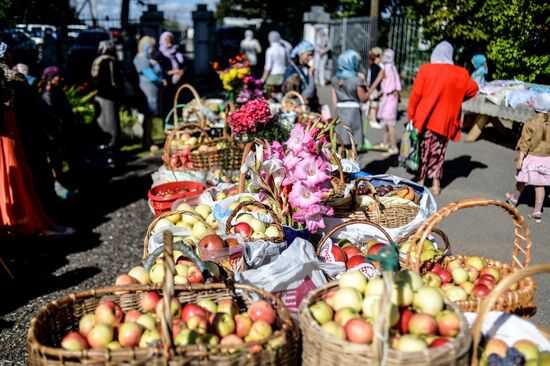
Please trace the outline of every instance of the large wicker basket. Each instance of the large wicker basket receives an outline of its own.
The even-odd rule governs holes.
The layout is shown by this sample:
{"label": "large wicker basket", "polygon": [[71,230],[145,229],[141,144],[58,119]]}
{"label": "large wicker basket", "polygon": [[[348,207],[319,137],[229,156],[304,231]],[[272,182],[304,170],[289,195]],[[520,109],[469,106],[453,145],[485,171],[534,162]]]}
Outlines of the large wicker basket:
{"label": "large wicker basket", "polygon": [[[320,325],[313,319],[309,307],[318,301],[323,300],[324,296],[339,286],[337,282],[332,282],[311,292],[302,302],[300,312],[300,325],[302,336],[302,366],[309,366],[370,365],[377,365],[381,364],[380,344],[376,342],[377,336],[373,344],[367,345],[356,344],[343,340],[338,339],[322,329]],[[471,336],[466,319],[455,304],[445,299],[447,308],[458,314],[461,320],[461,331],[454,339],[443,346],[436,348],[429,348],[422,352],[399,352],[389,348],[386,357],[385,365],[410,365],[433,366],[454,365],[465,366],[469,364],[469,354],[471,342]],[[380,329],[374,333],[382,334],[382,330]]]}
{"label": "large wicker basket", "polygon": [[[442,220],[458,210],[475,207],[498,206],[511,216],[514,227],[515,236],[511,262],[507,263],[491,258],[485,258],[487,265],[496,268],[500,273],[502,279],[517,270],[528,267],[531,259],[531,242],[528,229],[523,218],[515,208],[506,203],[496,200],[481,198],[474,198],[461,200],[451,203],[439,210],[431,216],[419,227],[414,235],[420,244],[415,246],[411,245],[410,249],[415,247],[417,251],[416,258],[420,258],[424,241],[432,230],[435,225],[439,224]],[[535,310],[534,297],[536,289],[535,281],[530,276],[521,280],[517,289],[505,293],[493,302],[492,310],[508,312],[517,312],[524,316],[528,316]],[[481,299],[470,299],[463,301],[458,301],[457,305],[465,312],[478,312],[481,304]],[[409,254],[403,267],[412,269],[419,273],[423,270],[421,261],[412,261]],[[459,259],[465,259],[470,256],[456,254],[444,257],[442,264],[445,269],[451,260]]]}
{"label": "large wicker basket", "polygon": [[[532,278],[533,275],[550,272],[550,264],[537,264],[521,270],[518,270],[507,277],[497,285],[483,301],[480,306],[478,314],[471,328],[473,340],[472,351],[472,359],[471,366],[477,366],[479,363],[479,348],[482,337],[482,333],[481,332],[484,320],[487,315],[499,301],[503,294],[505,294],[510,286],[517,282],[528,278]],[[539,327],[541,334],[550,340],[550,336],[547,329]]]}
{"label": "large wicker basket", "polygon": [[[355,180],[355,187],[352,192],[353,200],[353,211],[344,210],[335,212],[335,217],[350,219],[359,219],[371,221],[385,228],[398,228],[408,224],[414,220],[420,211],[420,207],[412,202],[407,204],[401,203],[384,202],[378,196],[374,187],[367,178],[362,177]],[[356,206],[356,190],[360,183],[365,183],[369,189],[374,200],[374,204],[370,206],[370,209]]]}
{"label": "large wicker basket", "polygon": [[[296,365],[298,361],[296,333],[287,309],[275,296],[260,289],[245,285],[208,284],[173,287],[174,268],[171,245],[171,234],[165,232],[165,280],[162,290],[166,312],[160,318],[161,322],[163,347],[147,348],[129,348],[113,350],[105,349],[70,351],[59,348],[60,342],[64,334],[73,329],[78,329],[78,322],[83,315],[94,311],[100,302],[110,300],[117,301],[125,312],[131,309],[140,309],[140,300],[146,291],[162,291],[159,286],[134,285],[90,290],[74,294],[52,303],[41,309],[31,322],[28,334],[29,364],[33,366],[82,365],[142,365],[146,366],[177,365]],[[241,308],[259,299],[263,299],[269,302],[277,312],[277,329],[272,336],[264,340],[244,343],[235,353],[230,352],[236,346],[218,345],[214,346],[204,345],[174,346],[171,331],[172,317],[168,305],[173,295],[182,303],[204,299],[218,300],[224,298],[233,298]],[[121,290],[126,293],[120,294]]]}
{"label": "large wicker basket", "polygon": [[[173,108],[171,112],[171,115],[173,119],[173,124],[172,128],[174,128],[181,124],[191,123],[200,125],[202,127],[206,127],[206,117],[204,116],[202,102],[200,97],[198,93],[194,87],[189,84],[183,84],[178,88],[174,97],[174,101]],[[190,91],[197,106],[196,113],[193,113],[191,122],[190,120],[184,116],[184,109],[186,105],[183,106],[178,103],[179,98],[181,93],[186,90]],[[178,115],[178,107],[182,110],[181,119]],[[168,132],[171,130],[167,130],[167,134]]]}

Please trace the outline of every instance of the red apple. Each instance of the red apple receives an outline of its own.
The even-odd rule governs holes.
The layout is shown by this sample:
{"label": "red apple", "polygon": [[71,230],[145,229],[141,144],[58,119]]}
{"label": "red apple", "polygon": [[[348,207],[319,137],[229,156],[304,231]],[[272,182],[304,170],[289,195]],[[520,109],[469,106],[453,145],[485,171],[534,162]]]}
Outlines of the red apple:
{"label": "red apple", "polygon": [[207,316],[207,310],[194,303],[188,303],[182,308],[181,319],[186,322],[187,322],[187,320],[193,316],[197,315],[206,318]]}
{"label": "red apple", "polygon": [[204,283],[204,278],[198,267],[194,265],[189,268],[187,276],[189,283]]}
{"label": "red apple", "polygon": [[172,329],[173,337],[176,337],[182,329],[184,329],[187,327],[186,324],[183,320],[179,318],[175,318],[174,320],[173,318],[173,324]]}
{"label": "red apple", "polygon": [[362,255],[355,255],[348,259],[346,263],[346,268],[348,269],[352,269],[366,262],[366,257],[365,257]]}
{"label": "red apple", "polygon": [[235,351],[239,348],[237,347],[241,345],[244,343],[242,339],[238,336],[234,334],[229,334],[221,339],[220,344],[224,346],[237,346],[235,347],[224,347],[223,349],[230,353],[236,352]]}
{"label": "red apple", "polygon": [[213,325],[213,329],[216,334],[222,338],[236,331],[236,325],[234,320],[229,314],[225,313],[217,313],[214,320]]}
{"label": "red apple", "polygon": [[226,244],[223,239],[219,236],[215,234],[211,234],[204,237],[200,240],[198,245],[202,250],[211,251],[216,251],[221,249],[225,247],[227,245]]}
{"label": "red apple", "polygon": [[336,245],[332,245],[331,249],[331,253],[334,258],[335,262],[344,262],[344,264],[347,260],[347,256],[343,249]]}
{"label": "red apple", "polygon": [[472,292],[476,298],[484,298],[490,293],[490,289],[486,286],[483,284],[478,284],[473,287]]}
{"label": "red apple", "polygon": [[192,315],[186,322],[187,328],[195,331],[200,334],[204,334],[207,332],[208,328],[208,321],[206,317],[201,316],[197,315]]}
{"label": "red apple", "polygon": [[109,343],[113,340],[113,327],[107,324],[103,323],[99,323],[92,328],[88,334],[87,339],[88,343],[91,348],[95,349],[106,348]]}
{"label": "red apple", "polygon": [[409,327],[410,319],[414,313],[410,308],[406,307],[402,309],[400,319],[400,323],[399,323],[401,334],[405,334],[409,333]]}
{"label": "red apple", "polygon": [[275,323],[277,316],[275,311],[271,305],[265,301],[261,300],[256,302],[249,306],[248,311],[250,317],[254,322],[261,319],[272,325]]}
{"label": "red apple", "polygon": [[213,300],[207,299],[202,299],[197,301],[197,305],[203,308],[209,312],[212,313],[216,313],[217,311],[217,305]]}
{"label": "red apple", "polygon": [[124,347],[135,347],[139,345],[140,340],[143,330],[141,326],[136,323],[132,322],[126,322],[122,323],[118,331],[118,340],[120,344]]}
{"label": "red apple", "polygon": [[447,343],[449,342],[449,340],[445,338],[436,338],[429,344],[429,348],[436,348],[442,346]]}
{"label": "red apple", "polygon": [[[136,284],[139,282],[134,278],[126,274],[122,274],[117,277],[115,281],[115,285],[118,286],[124,286]],[[118,295],[128,293],[128,291],[116,291],[115,294]]]}
{"label": "red apple", "polygon": [[245,222],[241,222],[234,226],[233,231],[234,233],[239,234],[243,236],[248,239],[251,237],[252,233],[252,229],[250,225]]}
{"label": "red apple", "polygon": [[238,314],[234,317],[236,330],[235,332],[237,336],[243,338],[249,334],[250,330],[253,323],[249,315],[245,313],[243,314]]}
{"label": "red apple", "polygon": [[495,283],[497,283],[498,282],[500,278],[500,274],[499,272],[496,268],[492,267],[486,267],[480,272],[480,276],[486,274],[492,275],[495,279]]}
{"label": "red apple", "polygon": [[452,277],[451,272],[448,271],[444,269],[440,269],[437,273],[441,279],[441,281],[443,284],[448,283],[451,281]]}
{"label": "red apple", "polygon": [[88,349],[89,347],[88,343],[85,337],[78,332],[73,331],[66,334],[63,338],[61,342],[61,347],[67,350],[75,351]]}
{"label": "red apple", "polygon": [[492,290],[495,286],[494,281],[487,278],[483,278],[485,279],[479,279],[474,283],[477,285],[482,285],[486,286],[489,290]]}
{"label": "red apple", "polygon": [[220,313],[225,313],[229,314],[232,318],[238,314],[239,312],[239,308],[237,304],[231,299],[222,299],[218,301],[218,305],[217,312]]}
{"label": "red apple", "polygon": [[355,255],[361,255],[361,253],[360,249],[352,245],[349,245],[345,247],[343,249],[348,259]]}
{"label": "red apple", "polygon": [[124,322],[134,322],[134,324],[137,320],[142,314],[139,310],[134,309],[130,309],[125,315],[124,318]]}
{"label": "red apple", "polygon": [[423,313],[418,313],[412,315],[409,322],[409,326],[410,334],[417,335],[434,335],[437,330],[437,323],[435,318],[431,314]]}
{"label": "red apple", "polygon": [[428,262],[427,265],[428,266],[427,269],[432,272],[439,273],[440,270],[444,269],[439,263],[433,262]]}
{"label": "red apple", "polygon": [[118,304],[113,301],[107,301],[99,304],[95,311],[96,323],[101,323],[106,324],[110,326],[117,326],[121,322],[123,315],[122,309]]}
{"label": "red apple", "polygon": [[156,308],[157,304],[161,299],[162,298],[158,293],[154,292],[146,292],[141,299],[141,308],[143,312],[147,312],[154,311]]}
{"label": "red apple", "polygon": [[348,321],[345,326],[345,330],[347,339],[353,343],[363,344],[367,344],[371,343],[373,336],[373,330],[371,324],[367,321],[363,319],[359,318],[355,318]]}
{"label": "red apple", "polygon": [[496,280],[494,276],[490,274],[486,273],[479,276],[479,280],[488,281],[492,282],[493,284],[496,283]]}
{"label": "red apple", "polygon": [[369,247],[367,254],[376,255],[377,255],[379,250],[387,245],[382,243],[378,243]]}
{"label": "red apple", "polygon": [[482,358],[484,355],[486,359],[490,354],[494,353],[504,358],[506,356],[507,348],[508,350],[508,345],[502,340],[495,338],[491,338],[493,339],[490,339],[486,342],[484,350],[482,354]]}
{"label": "red apple", "polygon": [[333,304],[334,295],[336,294],[337,290],[338,289],[336,289],[329,291],[324,297],[324,301],[332,308],[334,308],[334,302]]}
{"label": "red apple", "polygon": [[440,335],[444,337],[455,337],[459,332],[461,328],[460,319],[458,315],[453,312],[449,310],[444,310],[436,315],[436,319],[439,332]]}

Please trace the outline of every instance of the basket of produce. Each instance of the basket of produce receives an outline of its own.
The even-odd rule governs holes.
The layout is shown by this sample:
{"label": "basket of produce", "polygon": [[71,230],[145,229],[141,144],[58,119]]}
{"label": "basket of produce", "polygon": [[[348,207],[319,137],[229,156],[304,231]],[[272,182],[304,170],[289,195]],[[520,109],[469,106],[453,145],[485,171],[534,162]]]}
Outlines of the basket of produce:
{"label": "basket of produce", "polygon": [[162,158],[163,162],[168,168],[176,170],[182,170],[195,169],[190,158],[191,152],[201,146],[209,140],[206,132],[200,125],[194,124],[182,124],[177,126],[168,133],[164,146]]}
{"label": "basket of produce", "polygon": [[357,271],[351,271],[343,274],[339,279],[311,292],[301,304],[300,315],[300,325],[302,336],[302,366],[347,365],[468,365],[471,342],[471,334],[466,320],[458,307],[452,302],[445,298],[435,289],[423,286],[420,276],[412,271],[398,272],[395,276],[390,272],[382,278],[377,278],[369,281]]}
{"label": "basket of produce", "polygon": [[[236,206],[228,217],[225,226],[225,231],[226,235],[233,234],[239,234],[247,241],[251,241],[262,240],[274,243],[281,243],[285,242],[285,237],[283,228],[281,224],[280,220],[270,207],[258,201],[243,201]],[[269,220],[262,221],[262,217],[268,216]]]}
{"label": "basket of produce", "polygon": [[154,210],[156,217],[164,213],[169,212],[174,201],[184,198],[189,199],[200,196],[205,191],[206,187],[204,184],[198,182],[188,181],[178,181],[174,182],[170,182],[161,184],[150,189],[148,193],[149,202]]}
{"label": "basket of produce", "polygon": [[[425,240],[420,256],[420,261],[423,266],[432,266],[436,263],[440,263],[445,255],[448,255],[451,251],[451,246],[448,236],[440,229],[433,227],[430,235]],[[416,244],[418,237],[412,235],[404,237],[398,242],[399,262],[401,268],[407,268],[407,259],[409,263],[417,260]],[[437,235],[442,240],[438,240],[433,234]],[[413,248],[409,248],[412,244]]]}
{"label": "basket of produce", "polygon": [[[203,107],[201,99],[195,88],[189,84],[183,84],[178,88],[174,97],[174,106],[167,116],[165,123],[166,127],[165,131],[167,135],[175,128],[179,125],[188,123],[197,124],[204,128],[206,125],[206,119],[203,112]],[[189,90],[193,97],[192,102],[187,104],[177,104],[181,93],[186,90]],[[168,119],[171,116],[173,120],[173,124],[170,126]],[[180,109],[181,115],[177,114]]]}
{"label": "basket of produce", "polygon": [[[499,282],[519,269],[528,268],[531,257],[531,242],[528,230],[523,218],[515,208],[501,201],[482,198],[474,198],[457,201],[444,207],[431,216],[418,229],[414,236],[416,241],[414,245],[410,245],[404,267],[414,269],[417,273],[422,273],[426,282],[435,287],[441,287],[448,297],[452,298],[464,312],[478,312],[482,301]],[[500,207],[511,216],[514,227],[515,236],[511,262],[507,263],[496,259],[470,255],[460,255],[456,254],[443,257],[442,263],[423,266],[421,261],[411,260],[421,257],[425,241],[434,226],[439,224],[442,220],[458,210],[474,207],[485,207],[492,206]],[[530,276],[522,279],[493,302],[492,310],[508,312],[520,312],[527,316],[534,308],[534,296],[536,289],[535,281]],[[413,249],[417,252],[414,256],[410,253]]]}
{"label": "basket of produce", "polygon": [[[377,263],[367,260],[367,255],[374,255],[378,254],[379,249],[389,245],[393,242],[391,236],[380,226],[369,221],[354,219],[338,224],[325,233],[318,243],[316,251],[319,258],[324,262],[341,262],[345,264],[348,271],[357,270],[364,274],[368,278],[373,278],[378,274]],[[346,237],[339,239],[335,238],[335,233],[347,228],[351,228],[354,234],[352,239]]]}
{"label": "basket of produce", "polygon": [[[507,292],[510,287],[524,279],[538,274],[550,272],[550,264],[539,264],[514,272],[500,282],[483,301],[471,329],[473,339],[472,366],[483,365],[493,366],[510,365],[547,365],[550,361],[550,336],[546,329],[536,326],[525,320],[512,315],[504,318],[502,313],[495,313],[490,311],[498,302],[500,297]],[[490,326],[487,326],[486,321],[491,318]]]}
{"label": "basket of produce", "polygon": [[[192,247],[196,247],[200,240],[206,236],[215,233],[215,231],[202,215],[185,207],[188,209],[165,212],[154,219],[149,225],[146,232],[144,240],[144,250],[143,259],[145,260],[151,252],[157,249],[161,246],[162,238],[162,231],[169,229],[173,232],[176,238],[174,240],[176,243],[180,241],[184,242]],[[154,240],[153,235],[161,235],[158,241]]]}
{"label": "basket of produce", "polygon": [[297,365],[297,337],[288,311],[279,299],[267,292],[247,285],[201,284],[175,287],[173,281],[175,271],[172,256],[171,235],[166,231],[164,262],[166,275],[163,286],[133,285],[95,289],[74,294],[45,306],[31,321],[28,334],[29,364],[34,366],[79,365],[107,364],[112,365],[169,365]]}

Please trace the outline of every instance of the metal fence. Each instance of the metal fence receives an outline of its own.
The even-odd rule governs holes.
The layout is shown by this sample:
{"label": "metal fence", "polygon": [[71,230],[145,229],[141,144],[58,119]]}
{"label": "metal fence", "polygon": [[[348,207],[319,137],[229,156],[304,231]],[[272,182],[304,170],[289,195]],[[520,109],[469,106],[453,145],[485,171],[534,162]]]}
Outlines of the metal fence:
{"label": "metal fence", "polygon": [[368,52],[370,48],[371,28],[371,17],[355,17],[351,18],[345,18],[333,20],[329,22],[330,31],[329,32],[333,55],[333,63],[343,51],[347,49],[352,49],[358,52],[361,56],[361,63],[366,69],[368,66]]}
{"label": "metal fence", "polygon": [[[100,17],[94,20],[90,18],[79,19],[83,24],[90,27],[94,26],[98,26],[107,29],[115,29],[120,28],[120,18],[116,17],[117,18],[112,18],[108,16]],[[135,19],[129,19],[128,21],[130,25],[134,25],[139,24],[139,20]]]}

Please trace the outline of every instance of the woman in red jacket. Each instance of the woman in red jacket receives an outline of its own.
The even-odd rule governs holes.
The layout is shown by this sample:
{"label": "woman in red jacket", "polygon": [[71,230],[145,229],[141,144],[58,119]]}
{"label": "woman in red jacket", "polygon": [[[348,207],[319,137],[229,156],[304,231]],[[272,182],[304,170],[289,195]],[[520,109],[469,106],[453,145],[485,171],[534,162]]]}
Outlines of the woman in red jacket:
{"label": "woman in red jacket", "polygon": [[443,41],[434,48],[431,57],[431,63],[422,65],[419,69],[411,92],[408,109],[408,117],[421,134],[422,140],[420,148],[421,162],[417,178],[418,184],[424,184],[425,178],[433,178],[432,193],[438,195],[441,189],[440,183],[444,159],[447,146],[449,140],[460,141],[461,117],[461,105],[463,101],[476,95],[478,87],[465,68],[453,64],[453,49],[450,43]]}

